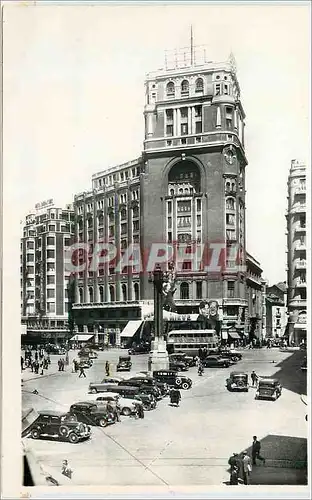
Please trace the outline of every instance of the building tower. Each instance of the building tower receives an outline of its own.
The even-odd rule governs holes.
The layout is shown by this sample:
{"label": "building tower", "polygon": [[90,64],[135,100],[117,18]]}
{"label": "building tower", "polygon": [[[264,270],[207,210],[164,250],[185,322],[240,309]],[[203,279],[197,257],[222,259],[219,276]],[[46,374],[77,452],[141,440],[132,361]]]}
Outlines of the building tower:
{"label": "building tower", "polygon": [[287,260],[288,288],[287,305],[289,317],[289,340],[293,341],[297,344],[302,340],[306,340],[306,316],[307,294],[306,271],[307,266],[306,253],[306,165],[296,160],[292,160],[288,181],[288,207],[286,215],[287,225]]}
{"label": "building tower", "polygon": [[64,250],[73,243],[74,214],[72,205],[67,205],[65,209],[57,208],[53,205],[53,200],[37,204],[35,212],[26,216],[21,243],[21,295],[22,323],[26,325],[27,336],[23,336],[23,341],[30,344],[44,341],[52,343],[62,341],[66,338],[67,332],[68,299],[67,294],[67,282],[70,274],[65,270]]}
{"label": "building tower", "polygon": [[[223,308],[223,318],[224,324],[231,320],[236,322],[241,309],[245,310],[247,304],[245,295],[246,291],[245,274],[237,265],[245,266],[245,168],[247,164],[244,148],[244,123],[245,115],[240,98],[240,90],[236,75],[235,61],[233,55],[227,62],[217,63],[200,60],[201,56],[199,49],[191,47],[191,49],[168,55],[165,69],[148,74],[146,79],[145,134],[141,188],[141,209],[144,219],[140,232],[141,244],[146,251],[156,242],[177,243],[181,251],[192,254],[192,245],[223,243],[228,247],[234,244],[239,251],[240,259],[236,261],[237,253],[229,257],[221,275],[211,275],[203,268],[200,255],[192,255],[189,262],[185,261],[178,271],[178,284],[175,299],[179,312],[185,314],[198,312],[199,302],[203,299],[216,299]],[[152,291],[148,284],[147,276],[142,276],[141,288],[144,292],[145,299],[152,298]]]}

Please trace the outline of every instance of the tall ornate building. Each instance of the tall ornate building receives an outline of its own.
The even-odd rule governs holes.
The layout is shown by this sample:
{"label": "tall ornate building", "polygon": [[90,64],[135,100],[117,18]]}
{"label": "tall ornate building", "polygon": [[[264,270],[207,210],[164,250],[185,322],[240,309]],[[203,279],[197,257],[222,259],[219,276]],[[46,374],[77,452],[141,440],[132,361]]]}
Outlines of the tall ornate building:
{"label": "tall ornate building", "polygon": [[289,318],[288,323],[288,331],[289,339],[297,343],[306,338],[306,319],[307,297],[307,282],[306,271],[307,267],[306,246],[306,166],[297,160],[292,160],[288,180],[288,206],[286,215],[287,225],[287,262],[288,290],[287,305]]}
{"label": "tall ornate building", "polygon": [[[245,218],[245,170],[247,163],[244,146],[245,113],[242,106],[234,56],[221,63],[199,61],[200,54],[195,48],[167,59],[165,68],[147,75],[145,85],[146,92],[144,149],[139,159],[93,175],[92,191],[75,196],[75,210],[77,218],[76,241],[88,242],[91,251],[98,240],[114,243],[118,255],[122,254],[130,244],[139,244],[144,259],[153,252],[153,245],[166,243],[173,246],[179,256],[184,255],[183,263],[177,265],[177,287],[174,297],[179,314],[198,313],[198,306],[203,299],[216,299],[222,311],[224,325],[235,322],[242,332],[245,328],[246,297]],[[122,270],[111,263],[106,273],[102,268],[80,273],[76,285],[75,316],[79,331],[91,331],[116,338],[129,320],[142,320],[153,299],[153,291],[148,272],[138,272],[128,267]],[[228,249],[223,254],[225,264],[217,272],[207,267],[211,252],[219,245]]]}
{"label": "tall ornate building", "polygon": [[20,254],[21,294],[21,308],[22,324],[26,325],[26,334],[22,338],[25,343],[35,344],[42,341],[53,342],[63,341],[67,336],[68,305],[67,288],[68,279],[70,273],[66,271],[64,261],[64,250],[73,244],[74,221],[73,205],[67,205],[65,209],[55,207],[51,199],[46,202],[38,203],[34,212],[26,216],[22,230]]}

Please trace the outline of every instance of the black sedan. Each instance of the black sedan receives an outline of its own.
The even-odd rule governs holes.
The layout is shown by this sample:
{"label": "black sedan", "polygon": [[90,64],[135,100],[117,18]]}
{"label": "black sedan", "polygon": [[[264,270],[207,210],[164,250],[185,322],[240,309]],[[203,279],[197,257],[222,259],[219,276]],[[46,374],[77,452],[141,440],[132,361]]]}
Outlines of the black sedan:
{"label": "black sedan", "polygon": [[222,356],[214,356],[210,355],[205,358],[202,363],[205,368],[212,367],[229,367],[232,363],[230,359],[221,357]]}

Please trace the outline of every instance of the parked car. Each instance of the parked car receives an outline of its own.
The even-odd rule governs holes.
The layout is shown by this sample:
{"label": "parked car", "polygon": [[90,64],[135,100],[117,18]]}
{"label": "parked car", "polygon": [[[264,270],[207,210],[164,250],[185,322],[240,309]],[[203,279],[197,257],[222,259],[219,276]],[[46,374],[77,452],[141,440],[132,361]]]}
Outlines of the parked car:
{"label": "parked car", "polygon": [[122,395],[120,396],[136,399],[143,402],[144,410],[151,410],[156,408],[157,404],[156,398],[148,390],[146,391],[140,387],[133,386],[129,386],[112,386],[110,391]]}
{"label": "parked car", "polygon": [[169,392],[169,388],[167,384],[154,379],[150,376],[150,372],[144,372],[144,371],[139,373],[134,377],[144,377],[144,379],[142,380],[150,379],[154,380],[155,385],[160,389],[162,396],[163,397],[167,396]]}
{"label": "parked car", "polygon": [[117,385],[123,380],[122,378],[114,377],[106,377],[100,382],[92,382],[89,384],[89,388],[88,392],[94,394],[98,393],[99,392],[106,392],[107,390],[107,386],[116,385]]}
{"label": "parked car", "polygon": [[282,391],[282,387],[280,383],[277,379],[271,378],[262,378],[264,379],[259,379],[258,384],[257,391],[256,389],[255,399],[270,399],[275,400],[280,396]]}
{"label": "parked car", "polygon": [[216,356],[210,355],[204,359],[202,363],[204,367],[208,368],[209,367],[229,367],[232,363],[230,359],[228,358],[224,358],[220,356]]}
{"label": "parked car", "polygon": [[98,397],[97,396],[96,401],[101,402],[108,402],[113,405],[117,407],[122,415],[129,416],[133,412],[135,408],[135,404],[138,403],[143,405],[143,402],[137,399],[132,398],[126,398],[116,393],[112,392],[108,392]]}
{"label": "parked car", "polygon": [[59,412],[47,410],[48,411],[38,411],[39,415],[35,422],[27,429],[33,439],[38,439],[42,437],[57,437],[73,443],[89,438],[91,434],[91,430],[90,426],[83,423],[76,416]]}
{"label": "parked car", "polygon": [[228,390],[231,391],[243,391],[248,392],[249,387],[248,380],[248,374],[244,372],[231,372],[229,377],[226,381],[226,385]]}
{"label": "parked car", "polygon": [[132,366],[131,357],[129,356],[119,356],[119,362],[118,362],[116,370],[119,371],[130,371]]}
{"label": "parked car", "polygon": [[79,367],[83,367],[85,369],[92,367],[93,363],[92,359],[86,358],[82,358],[81,356],[79,363]]}
{"label": "parked car", "polygon": [[84,402],[79,402],[71,405],[70,409],[70,413],[75,415],[80,421],[86,423],[90,425],[97,425],[105,428],[108,424],[116,422],[116,416],[108,411],[106,404],[97,403],[88,401]]}
{"label": "parked car", "polygon": [[195,357],[191,356],[188,356],[184,353],[183,353],[176,352],[169,355],[169,362],[173,361],[174,362],[181,362],[185,363],[188,367],[191,367],[196,365]]}
{"label": "parked car", "polygon": [[188,366],[185,362],[176,360],[173,360],[169,359],[169,370],[180,372],[178,371],[188,371],[189,367]]}
{"label": "parked car", "polygon": [[153,378],[158,381],[165,383],[170,387],[173,387],[185,389],[190,389],[192,386],[192,381],[191,379],[180,374],[174,371],[168,370],[156,370],[158,371],[153,371]]}
{"label": "parked car", "polygon": [[236,362],[242,359],[242,355],[240,352],[233,349],[219,349],[218,353],[216,353],[222,357],[223,357],[231,359],[234,362]]}
{"label": "parked car", "polygon": [[143,343],[141,344],[135,345],[128,349],[128,354],[130,355],[141,354],[145,354],[149,352],[150,350],[150,344],[148,343]]}
{"label": "parked car", "polygon": [[127,380],[123,380],[119,385],[126,386],[139,387],[141,391],[142,392],[151,394],[158,400],[162,398],[162,394],[160,390],[153,379],[147,379],[144,377],[134,377]]}

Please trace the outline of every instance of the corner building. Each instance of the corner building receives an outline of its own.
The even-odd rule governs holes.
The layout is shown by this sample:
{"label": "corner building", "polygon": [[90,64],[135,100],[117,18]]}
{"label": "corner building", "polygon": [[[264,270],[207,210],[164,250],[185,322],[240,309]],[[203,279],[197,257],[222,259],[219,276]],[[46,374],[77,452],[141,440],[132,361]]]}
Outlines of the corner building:
{"label": "corner building", "polygon": [[[201,264],[201,255],[184,262],[182,268],[177,268],[177,287],[174,298],[179,314],[197,313],[201,299],[217,299],[222,311],[224,326],[239,319],[240,329],[245,330],[244,318],[247,306],[245,273],[245,168],[247,164],[244,148],[244,125],[245,114],[241,103],[234,58],[222,63],[206,62],[198,65],[193,62],[195,54],[185,53],[182,67],[178,62],[159,71],[148,74],[146,79],[145,132],[144,149],[139,159],[93,176],[93,191],[76,196],[75,205],[78,219],[77,240],[90,242],[92,247],[97,238],[104,237],[104,241],[113,241],[121,253],[131,243],[140,243],[141,250],[148,254],[153,244],[161,243],[178,244],[180,250],[185,251],[194,245],[236,245],[236,254],[228,256],[226,266],[217,274],[208,273]],[[153,302],[153,289],[147,273],[136,274],[132,272],[116,273],[112,266],[107,276],[98,271],[81,274],[77,283],[75,311],[78,330],[92,331],[92,324],[104,329],[122,330],[129,320],[144,318],[144,306]]]}

